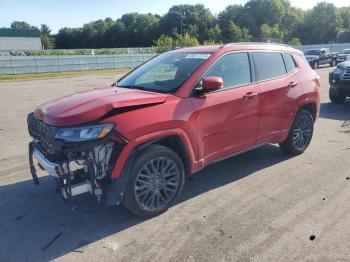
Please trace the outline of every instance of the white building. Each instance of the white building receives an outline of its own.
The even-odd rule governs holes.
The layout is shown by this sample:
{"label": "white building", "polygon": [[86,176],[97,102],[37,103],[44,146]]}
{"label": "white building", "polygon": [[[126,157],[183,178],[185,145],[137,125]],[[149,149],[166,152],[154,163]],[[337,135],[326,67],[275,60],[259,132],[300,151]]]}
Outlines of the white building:
{"label": "white building", "polygon": [[42,45],[39,32],[34,30],[11,29],[4,28],[0,28],[0,51],[16,51],[37,50],[42,50]]}

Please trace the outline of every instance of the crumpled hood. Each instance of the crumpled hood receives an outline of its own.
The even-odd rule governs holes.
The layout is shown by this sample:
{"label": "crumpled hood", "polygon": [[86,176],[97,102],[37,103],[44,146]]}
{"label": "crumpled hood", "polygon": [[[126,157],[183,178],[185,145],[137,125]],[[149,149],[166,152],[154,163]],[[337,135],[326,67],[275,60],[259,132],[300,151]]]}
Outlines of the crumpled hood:
{"label": "crumpled hood", "polygon": [[49,125],[56,126],[71,126],[89,122],[96,120],[100,118],[114,109],[152,104],[164,103],[168,95],[164,94],[134,89],[111,87],[109,87],[78,93],[53,101],[48,102],[40,106],[35,110],[34,115]]}

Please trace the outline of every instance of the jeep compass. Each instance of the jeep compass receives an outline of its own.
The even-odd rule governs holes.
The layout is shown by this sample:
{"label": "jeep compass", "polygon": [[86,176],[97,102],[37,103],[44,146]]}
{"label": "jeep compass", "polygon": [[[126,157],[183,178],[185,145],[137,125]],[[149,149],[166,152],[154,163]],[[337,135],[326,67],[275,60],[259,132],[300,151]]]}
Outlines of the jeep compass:
{"label": "jeep compass", "polygon": [[29,160],[32,177],[35,184],[39,184],[37,173],[38,168],[44,170],[56,180],[58,190],[64,199],[69,199],[77,195],[89,192],[108,205],[123,205],[134,214],[144,217],[156,215],[167,210],[181,192],[186,176],[190,176],[212,163],[267,143],[278,143],[283,152],[292,155],[298,155],[304,152],[309,145],[313,134],[314,121],[318,117],[320,108],[318,75],[312,70],[301,52],[285,45],[250,43],[236,43],[219,46],[211,46],[180,49],[164,53],[152,59],[126,75],[113,84],[86,92],[78,93],[44,104],[28,115],[28,129],[32,139],[29,145]]}

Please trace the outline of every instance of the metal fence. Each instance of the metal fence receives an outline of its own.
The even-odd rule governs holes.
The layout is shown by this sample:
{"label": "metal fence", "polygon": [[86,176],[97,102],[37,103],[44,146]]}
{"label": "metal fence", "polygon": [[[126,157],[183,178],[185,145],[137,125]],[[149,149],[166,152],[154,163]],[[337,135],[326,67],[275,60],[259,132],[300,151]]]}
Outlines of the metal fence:
{"label": "metal fence", "polygon": [[329,48],[331,52],[340,52],[345,49],[350,48],[350,43],[341,43],[337,44],[324,44],[312,45],[308,45],[294,46],[295,48],[300,50],[304,52],[305,51],[312,49]]}
{"label": "metal fence", "polygon": [[133,68],[147,61],[156,55],[154,54],[131,54],[127,55],[100,55],[88,56],[84,55],[76,56],[22,56],[24,57],[16,56],[8,56],[0,57],[0,75],[11,74],[41,73],[54,72],[80,71],[89,70],[109,69],[128,68]]}
{"label": "metal fence", "polygon": [[[156,55],[155,53],[138,53],[129,54],[99,55],[76,55],[42,56],[0,56],[0,75],[11,74],[41,73],[54,72],[81,71],[88,70],[110,69],[127,68],[133,68],[147,61]],[[310,49],[329,48],[333,52],[341,52],[343,49],[350,48],[350,43],[345,43],[343,44],[331,44],[311,45],[295,46],[298,50],[305,51]],[[145,50],[145,48],[137,50],[140,52]]]}

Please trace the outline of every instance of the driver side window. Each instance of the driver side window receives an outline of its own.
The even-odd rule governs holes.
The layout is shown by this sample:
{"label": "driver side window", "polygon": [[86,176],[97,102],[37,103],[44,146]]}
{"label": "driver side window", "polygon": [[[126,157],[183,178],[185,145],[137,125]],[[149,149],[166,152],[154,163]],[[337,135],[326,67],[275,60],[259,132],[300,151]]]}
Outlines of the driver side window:
{"label": "driver side window", "polygon": [[213,76],[217,77],[221,77],[223,79],[224,83],[223,89],[231,88],[240,86],[248,84],[252,82],[251,75],[249,58],[247,53],[232,53],[226,55],[222,57],[205,73],[204,78]]}

